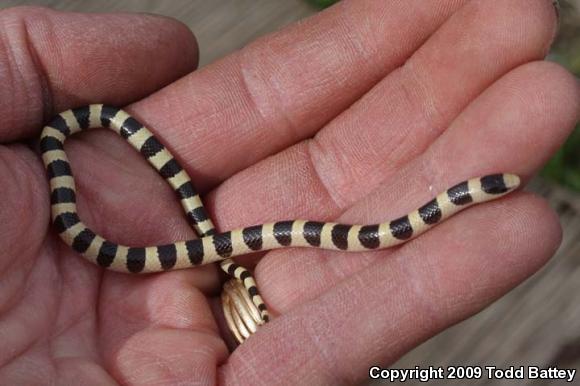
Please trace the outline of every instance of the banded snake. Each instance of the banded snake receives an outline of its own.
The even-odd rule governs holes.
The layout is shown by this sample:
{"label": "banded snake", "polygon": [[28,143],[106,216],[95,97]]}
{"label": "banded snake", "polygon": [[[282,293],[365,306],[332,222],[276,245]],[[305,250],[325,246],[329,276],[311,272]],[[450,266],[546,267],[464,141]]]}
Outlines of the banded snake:
{"label": "banded snake", "polygon": [[[232,260],[235,256],[287,247],[311,247],[343,251],[364,251],[387,248],[408,241],[461,210],[475,204],[496,199],[516,189],[520,183],[519,177],[512,174],[494,174],[464,181],[448,189],[418,209],[398,219],[375,225],[352,225],[324,222],[299,220],[281,221],[217,233],[187,173],[167,149],[152,133],[137,120],[121,109],[97,104],[60,112],[43,130],[40,139],[40,148],[50,184],[50,199],[53,225],[63,241],[91,262],[111,270],[130,273],[146,273],[188,268],[220,261],[224,271],[242,282],[264,323],[269,320],[267,308],[258,292],[255,282],[249,271]],[[111,129],[124,138],[143,155],[176,192],[189,221],[200,238],[162,245],[145,247],[125,246],[101,237],[85,225],[77,215],[75,182],[64,148],[65,138],[83,130],[102,127]]]}

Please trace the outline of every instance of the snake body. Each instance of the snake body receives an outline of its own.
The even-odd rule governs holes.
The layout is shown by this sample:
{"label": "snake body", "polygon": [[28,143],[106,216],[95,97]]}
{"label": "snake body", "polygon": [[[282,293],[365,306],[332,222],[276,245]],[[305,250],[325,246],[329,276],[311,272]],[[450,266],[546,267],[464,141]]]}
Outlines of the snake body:
{"label": "snake body", "polygon": [[[50,184],[50,196],[53,225],[63,241],[94,264],[111,270],[130,273],[156,272],[188,268],[220,261],[222,270],[241,280],[258,308],[264,321],[268,320],[267,309],[259,294],[254,280],[248,271],[231,260],[234,256],[288,247],[311,247],[342,251],[365,251],[388,248],[412,239],[456,213],[469,206],[498,198],[516,189],[521,181],[514,174],[494,174],[464,181],[446,190],[424,205],[405,216],[380,224],[356,225],[300,220],[280,221],[217,233],[187,173],[167,149],[144,125],[121,109],[103,105],[91,105],[59,113],[43,130],[40,139],[40,147]],[[112,129],[137,149],[170,185],[175,191],[190,222],[199,238],[162,245],[143,247],[125,246],[101,237],[82,222],[77,214],[75,185],[70,165],[64,149],[66,137],[83,130],[102,127]]]}

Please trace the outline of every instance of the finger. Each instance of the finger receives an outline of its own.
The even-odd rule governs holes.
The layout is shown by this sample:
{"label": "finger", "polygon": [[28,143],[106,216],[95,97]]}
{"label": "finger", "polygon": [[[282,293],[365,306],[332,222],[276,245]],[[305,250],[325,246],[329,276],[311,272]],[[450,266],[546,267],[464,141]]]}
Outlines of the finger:
{"label": "finger", "polygon": [[[300,144],[240,173],[227,181],[208,200],[208,205],[216,205],[219,229],[228,229],[287,217],[323,219],[334,218],[354,202],[370,192],[407,162],[423,152],[445,129],[465,106],[499,77],[517,65],[544,56],[546,48],[553,37],[555,18],[551,5],[544,0],[532,1],[522,0],[508,3],[483,1],[470,3],[459,11],[409,59],[405,66],[389,75],[355,105],[320,131],[314,141]],[[243,206],[239,206],[240,198],[255,197]],[[465,36],[463,45],[456,44],[457,35]],[[523,35],[515,31],[527,31]],[[263,202],[270,203],[265,209]],[[443,57],[446,65],[442,66]]]}
{"label": "finger", "polygon": [[124,283],[110,274],[100,288],[104,289],[101,308],[108,310],[99,314],[100,337],[101,347],[106,366],[116,378],[124,383],[139,384],[193,379],[208,385],[210,379],[215,381],[215,371],[217,364],[225,361],[228,351],[220,336],[211,310],[204,295],[193,287],[187,275],[172,273],[141,278],[132,278]]}
{"label": "finger", "polygon": [[[354,99],[386,71],[398,65],[459,5],[458,1],[430,6],[415,0],[403,9],[371,1],[350,1],[324,16],[320,16],[256,44],[239,54],[190,76],[132,108],[155,131],[163,131],[162,141],[168,143],[176,157],[195,167],[192,174],[197,187],[209,181],[208,177],[202,178],[198,175],[210,173],[218,180],[256,159],[248,148],[261,149],[263,144],[285,138],[282,131],[277,133],[270,128],[283,126],[285,119],[280,113],[287,108],[297,113],[308,107],[308,112],[300,116],[298,128],[322,115],[313,111],[311,104],[319,106],[323,103],[335,114]],[[173,193],[144,163],[139,155],[128,149],[127,145],[109,133],[95,132],[67,141],[67,149],[78,183],[80,217],[103,235],[130,245],[144,245],[159,242],[165,243],[193,237]],[[262,75],[261,86],[257,84],[251,88],[264,93],[260,98],[271,99],[267,92],[279,91],[290,104],[271,116],[266,123],[255,119],[266,106],[251,103],[250,95],[244,92],[248,86],[245,77],[250,72]],[[354,22],[353,33],[360,33],[364,48],[378,53],[371,60],[360,58],[343,26],[352,17],[368,26],[359,32]],[[416,7],[426,7],[434,12],[423,24],[408,23]],[[385,19],[390,20],[397,32],[407,34],[403,45],[395,34],[377,33],[384,29]],[[91,203],[99,202],[106,209],[91,217]],[[263,89],[267,79],[282,87],[275,90]],[[141,228],[138,234],[133,231],[137,213]],[[110,189],[105,191],[95,181],[106,181]],[[352,83],[346,90],[342,78]],[[112,176],[111,170],[127,171]],[[346,99],[336,98],[338,89]],[[311,71],[304,71],[306,65],[313,66]],[[327,53],[320,58],[320,47]],[[142,183],[146,178],[151,178],[151,183]],[[338,52],[342,55],[338,58],[331,54]],[[207,128],[208,132],[201,132],[199,127]],[[285,139],[278,144],[284,145],[289,142]],[[283,64],[286,71],[278,71]],[[272,55],[265,55],[274,48]]]}
{"label": "finger", "polygon": [[546,0],[484,1],[469,3],[455,14],[398,70],[376,87],[353,109],[320,133],[308,147],[315,170],[331,199],[341,208],[348,206],[369,192],[408,161],[420,154],[441,134],[464,108],[496,80],[513,68],[530,61],[544,58],[554,37],[556,26],[556,17],[550,2]]}
{"label": "finger", "polygon": [[[408,60],[407,64],[387,77],[350,109],[318,133],[313,142],[301,144],[235,176],[220,186],[215,199],[220,201],[217,216],[222,230],[277,219],[281,216],[332,218],[363,196],[374,189],[407,162],[423,152],[445,129],[465,106],[500,76],[519,64],[544,56],[546,48],[553,36],[555,17],[551,5],[543,0],[533,1],[522,0],[508,3],[483,1],[470,3],[459,11]],[[262,199],[249,201],[242,209],[238,204],[241,197],[255,197],[258,193]],[[466,36],[464,44],[456,44],[457,35]],[[267,208],[258,210],[263,206],[263,199],[270,203]],[[527,32],[523,34],[514,33],[522,30]]]}
{"label": "finger", "polygon": [[49,194],[45,184],[37,183],[44,178],[44,171],[37,157],[27,148],[23,145],[16,144],[8,146],[0,146],[0,183],[2,187],[2,203],[0,203],[0,221],[3,225],[0,231],[0,313],[5,311],[18,301],[24,292],[30,269],[33,263],[33,257],[37,254],[44,239],[48,222],[49,212],[45,197]]}
{"label": "finger", "polygon": [[[497,82],[463,112],[445,133],[434,142],[422,155],[406,165],[376,191],[343,214],[338,220],[347,223],[371,223],[380,222],[403,215],[426,202],[439,192],[454,184],[471,177],[497,172],[508,171],[527,177],[533,174],[563,142],[576,122],[579,109],[579,90],[572,76],[558,66],[550,63],[536,62],[517,68]],[[276,251],[269,254],[260,262],[257,272],[258,283],[269,304],[274,305],[279,311],[285,311],[308,299],[312,299],[346,277],[374,261],[369,255],[359,259],[348,255],[315,251],[300,252],[300,259],[292,259],[293,251]],[[296,285],[296,277],[300,277],[300,286]]]}
{"label": "finger", "polygon": [[557,217],[544,201],[519,192],[518,195],[465,211],[462,216],[453,218],[424,235],[419,242],[406,244],[387,259],[383,259],[345,281],[317,299],[307,303],[271,323],[235,351],[220,373],[225,380],[236,379],[239,383],[250,384],[255,382],[272,383],[279,378],[294,384],[307,379],[310,384],[355,384],[367,378],[370,364],[388,365],[407,351],[441,330],[477,312],[540,268],[555,251],[559,243],[561,235]]}
{"label": "finger", "polygon": [[460,0],[429,2],[418,0],[407,1],[404,6],[394,2],[379,2],[371,0],[345,1],[315,16],[259,41],[217,63],[189,76],[130,108],[157,132],[163,132],[164,139],[176,153],[180,154],[191,168],[198,187],[203,188],[223,180],[239,170],[301,139],[312,136],[320,126],[345,109],[383,77],[404,62],[464,1]]}
{"label": "finger", "polygon": [[191,71],[196,67],[198,58],[197,44],[191,32],[182,23],[163,17],[140,14],[86,14],[58,12],[46,8],[32,7],[19,7],[0,11],[1,38],[0,51],[0,62],[2,86],[0,90],[0,117],[0,141],[5,142],[24,138],[36,132],[44,121],[57,112],[73,107],[96,102],[122,105],[138,100]]}
{"label": "finger", "polygon": [[154,327],[149,330],[140,332],[128,338],[114,357],[115,363],[109,367],[110,371],[121,384],[132,384],[136,385],[151,384],[184,384],[193,383],[201,385],[212,385],[216,384],[217,365],[224,362],[227,358],[227,351],[221,339],[212,337],[189,330],[175,330],[162,327]]}
{"label": "finger", "polygon": [[[102,132],[91,131],[83,133],[80,137],[67,140],[66,147],[75,177],[79,217],[108,240],[133,246],[160,245],[195,238],[196,234],[189,224],[179,201],[175,197],[175,193],[154,168],[147,164],[140,153],[135,152],[128,143],[119,140],[118,136],[111,132]],[[207,292],[214,292],[219,286],[219,273],[214,265],[207,265],[196,269],[177,272],[180,276],[180,280],[188,280],[189,284]],[[73,272],[77,269],[93,269],[97,267],[83,259],[71,248],[61,243],[63,247],[59,260],[67,272]],[[142,278],[108,272],[107,278],[121,287],[132,286]],[[135,299],[139,306],[143,305],[140,298]],[[124,159],[117,159],[118,154],[124,154]]]}

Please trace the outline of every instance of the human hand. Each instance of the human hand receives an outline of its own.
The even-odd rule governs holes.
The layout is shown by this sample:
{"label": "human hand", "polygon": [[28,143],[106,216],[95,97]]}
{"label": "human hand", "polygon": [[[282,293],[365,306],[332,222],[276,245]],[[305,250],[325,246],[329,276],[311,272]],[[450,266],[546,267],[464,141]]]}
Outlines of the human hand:
{"label": "human hand", "polygon": [[[280,315],[229,356],[214,314],[219,278],[216,266],[139,277],[103,271],[79,258],[50,230],[47,182],[39,157],[21,142],[37,138],[43,123],[54,113],[90,103],[127,104],[140,99],[194,69],[197,58],[196,42],[185,28],[167,19],[140,15],[79,15],[27,8],[0,12],[3,43],[0,61],[5,86],[0,89],[0,141],[2,196],[0,253],[0,380],[15,384],[198,383],[249,384],[347,384],[364,380],[371,364],[387,365],[428,337],[477,312],[533,273],[552,255],[561,238],[557,218],[542,200],[524,192],[465,211],[401,248],[371,253],[349,254],[297,249],[271,252],[262,258],[255,271],[258,285],[272,313]],[[517,173],[527,181],[560,145],[578,118],[580,92],[573,78],[556,65],[542,62],[557,24],[549,0],[408,2],[403,6],[370,0],[346,1],[306,21],[282,30],[131,105],[128,110],[155,132],[191,174],[220,230],[290,218],[376,223],[405,214],[451,184],[473,176],[502,171]],[[112,133],[101,129],[70,138],[66,145],[77,183],[80,216],[89,226],[111,240],[136,245],[154,245],[193,237],[172,190],[129,145]]]}

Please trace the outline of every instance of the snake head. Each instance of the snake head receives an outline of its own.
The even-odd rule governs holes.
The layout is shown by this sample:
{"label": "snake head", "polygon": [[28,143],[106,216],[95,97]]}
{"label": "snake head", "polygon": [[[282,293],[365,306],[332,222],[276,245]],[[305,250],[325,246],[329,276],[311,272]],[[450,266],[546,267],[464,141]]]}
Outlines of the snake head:
{"label": "snake head", "polygon": [[495,195],[503,195],[508,193],[516,189],[520,186],[521,182],[520,178],[514,174],[505,173],[503,174],[494,174],[485,176],[481,178],[481,187],[484,192],[488,194]]}

